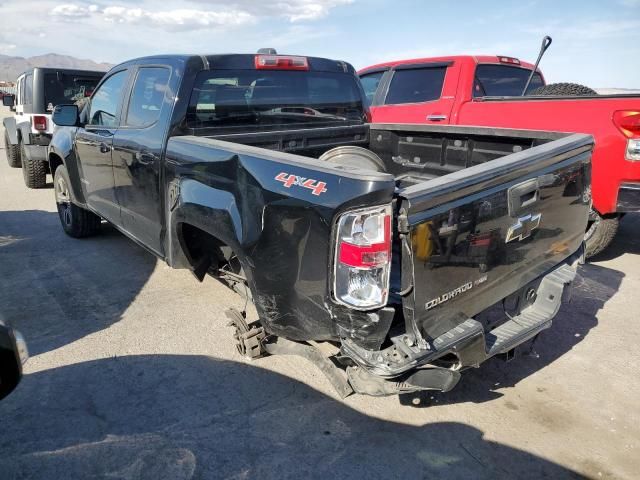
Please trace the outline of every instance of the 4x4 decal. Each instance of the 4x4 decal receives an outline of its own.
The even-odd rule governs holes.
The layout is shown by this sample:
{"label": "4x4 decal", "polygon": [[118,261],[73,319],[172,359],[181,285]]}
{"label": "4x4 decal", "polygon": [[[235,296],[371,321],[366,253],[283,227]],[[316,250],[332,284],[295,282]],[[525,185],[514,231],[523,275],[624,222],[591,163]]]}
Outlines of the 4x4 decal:
{"label": "4x4 decal", "polygon": [[318,196],[327,191],[325,182],[320,181],[286,173],[287,172],[280,172],[274,179],[283,183],[286,188],[290,188],[292,186],[299,186],[305,188],[310,189],[312,194]]}

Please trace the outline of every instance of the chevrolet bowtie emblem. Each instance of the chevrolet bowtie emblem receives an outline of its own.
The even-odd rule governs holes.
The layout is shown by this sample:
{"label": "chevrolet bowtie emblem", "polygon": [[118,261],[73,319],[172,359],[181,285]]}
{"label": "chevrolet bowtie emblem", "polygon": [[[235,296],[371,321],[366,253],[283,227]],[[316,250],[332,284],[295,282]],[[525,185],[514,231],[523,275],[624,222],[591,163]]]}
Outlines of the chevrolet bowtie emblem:
{"label": "chevrolet bowtie emblem", "polygon": [[522,241],[530,236],[533,231],[539,227],[541,220],[541,213],[529,214],[519,218],[517,222],[508,229],[505,242],[508,243],[514,240]]}

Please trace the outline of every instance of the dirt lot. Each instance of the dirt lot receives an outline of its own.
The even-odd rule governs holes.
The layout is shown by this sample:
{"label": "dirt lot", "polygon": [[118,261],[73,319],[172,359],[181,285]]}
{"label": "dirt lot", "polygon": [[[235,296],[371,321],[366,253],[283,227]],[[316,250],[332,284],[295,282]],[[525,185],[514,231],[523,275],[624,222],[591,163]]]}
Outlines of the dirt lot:
{"label": "dirt lot", "polygon": [[636,478],[640,475],[640,325],[638,317],[640,282],[640,216],[627,215],[613,247],[604,256],[581,269],[572,304],[563,307],[552,328],[543,334],[537,345],[539,358],[520,357],[507,364],[495,358],[478,370],[468,371],[454,392],[435,396],[420,407],[406,405],[398,397],[376,398],[353,396],[341,402],[315,366],[289,357],[268,357],[250,363],[237,355],[223,310],[231,305],[242,306],[236,295],[211,279],[199,285],[188,272],[172,270],[108,226],[99,237],[82,240],[67,238],[59,225],[51,189],[26,190],[20,170],[8,168],[3,148],[0,152],[0,317],[25,333],[32,355],[22,384],[15,393],[0,404],[0,478],[111,478],[115,479],[300,478],[314,477],[373,478]]}

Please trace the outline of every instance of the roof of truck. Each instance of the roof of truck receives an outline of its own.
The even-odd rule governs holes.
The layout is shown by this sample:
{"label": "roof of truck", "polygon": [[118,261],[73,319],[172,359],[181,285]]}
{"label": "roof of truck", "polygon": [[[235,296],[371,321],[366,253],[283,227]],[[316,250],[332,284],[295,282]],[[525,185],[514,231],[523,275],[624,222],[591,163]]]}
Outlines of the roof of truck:
{"label": "roof of truck", "polygon": [[44,72],[57,72],[73,74],[79,74],[91,76],[103,76],[107,71],[86,70],[80,69],[73,69],[53,67],[33,67],[28,69],[21,73],[18,77],[19,78],[24,75],[31,73],[36,70],[40,70]]}
{"label": "roof of truck", "polygon": [[380,63],[366,67],[358,71],[359,74],[371,70],[394,67],[399,65],[410,64],[430,63],[463,61],[472,61],[477,64],[501,64],[530,69],[533,69],[533,64],[520,60],[518,65],[501,62],[500,57],[514,58],[512,57],[497,55],[453,55],[449,56],[429,57],[422,58],[398,60]]}
{"label": "roof of truck", "polygon": [[[175,54],[157,55],[135,58],[117,65],[113,68],[121,67],[156,60],[192,62],[199,62],[202,66],[202,70],[225,69],[255,69],[255,57],[259,55],[271,55],[267,54],[246,53],[248,54],[206,54],[202,55],[192,54]],[[309,63],[309,70],[350,73],[355,73],[355,69],[348,63],[343,61],[302,55],[276,54],[278,56],[284,56],[305,57]]]}

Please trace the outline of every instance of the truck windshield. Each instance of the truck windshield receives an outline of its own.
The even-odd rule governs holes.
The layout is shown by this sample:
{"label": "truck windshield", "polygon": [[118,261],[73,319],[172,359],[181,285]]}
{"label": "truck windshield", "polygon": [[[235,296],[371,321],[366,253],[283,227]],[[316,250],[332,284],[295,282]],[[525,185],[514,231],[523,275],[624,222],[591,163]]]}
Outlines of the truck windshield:
{"label": "truck windshield", "polygon": [[[492,96],[521,96],[531,70],[525,68],[495,64],[479,64],[476,69],[473,91],[473,97]],[[542,76],[536,72],[527,90],[526,94],[530,93],[534,90],[544,85]]]}
{"label": "truck windshield", "polygon": [[46,111],[53,111],[53,107],[59,104],[65,104],[74,103],[81,105],[85,102],[85,98],[90,96],[102,77],[98,76],[77,75],[58,72],[44,74],[44,93],[45,107]]}
{"label": "truck windshield", "polygon": [[343,73],[315,71],[255,70],[219,70],[215,71],[204,71],[198,74],[191,97],[186,119],[188,128],[210,128],[262,130],[266,129],[317,126],[326,126],[365,121],[362,91],[354,75]]}

